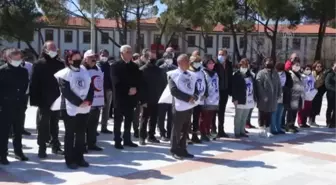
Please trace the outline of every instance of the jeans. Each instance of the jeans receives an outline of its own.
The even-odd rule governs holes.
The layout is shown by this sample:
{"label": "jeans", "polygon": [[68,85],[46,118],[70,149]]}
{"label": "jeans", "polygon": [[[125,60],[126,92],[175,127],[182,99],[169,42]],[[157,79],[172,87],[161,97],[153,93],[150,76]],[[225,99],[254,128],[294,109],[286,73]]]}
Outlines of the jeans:
{"label": "jeans", "polygon": [[282,116],[284,111],[284,107],[282,103],[278,103],[277,106],[277,107],[276,111],[272,113],[271,131],[272,132],[276,133],[282,131],[281,129],[282,121],[283,116],[282,118]]}
{"label": "jeans", "polygon": [[241,135],[245,135],[245,129],[246,121],[248,117],[249,113],[251,109],[240,109],[236,108],[235,110],[234,123],[234,134],[237,136]]}

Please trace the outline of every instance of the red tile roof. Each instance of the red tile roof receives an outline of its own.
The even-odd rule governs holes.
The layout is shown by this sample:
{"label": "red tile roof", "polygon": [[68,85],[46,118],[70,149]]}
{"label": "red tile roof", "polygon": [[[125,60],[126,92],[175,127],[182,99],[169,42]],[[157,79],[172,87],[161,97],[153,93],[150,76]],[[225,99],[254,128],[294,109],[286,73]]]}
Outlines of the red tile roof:
{"label": "red tile roof", "polygon": [[[303,24],[301,25],[297,25],[295,28],[289,29],[287,25],[279,25],[278,29],[280,33],[281,32],[288,32],[306,34],[311,34],[318,33],[319,28],[319,24]],[[117,26],[117,22],[116,20],[108,19],[104,19],[98,18],[100,19],[96,19],[96,25],[99,27],[112,28],[116,28]],[[68,26],[87,26],[89,25],[84,19],[76,17],[70,17],[67,22]],[[151,24],[155,25],[158,20],[157,16],[152,18],[143,19],[142,18],[141,23],[146,24]],[[224,26],[220,24],[219,24],[214,27],[213,31],[216,32],[222,32],[224,28]],[[263,32],[264,30],[264,26],[260,24],[258,26],[256,23],[255,27],[255,31]],[[326,29],[326,33],[331,34],[336,34],[336,29],[328,27]],[[196,28],[195,28],[194,30],[200,30]]]}

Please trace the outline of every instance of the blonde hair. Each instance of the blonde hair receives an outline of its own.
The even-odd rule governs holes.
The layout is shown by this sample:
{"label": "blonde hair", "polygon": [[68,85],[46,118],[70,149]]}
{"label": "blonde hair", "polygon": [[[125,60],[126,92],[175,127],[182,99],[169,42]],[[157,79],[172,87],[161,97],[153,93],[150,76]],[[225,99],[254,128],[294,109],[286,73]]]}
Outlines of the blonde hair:
{"label": "blonde hair", "polygon": [[198,56],[196,56],[192,55],[191,57],[190,55],[189,61],[190,63],[195,62],[200,62],[201,60],[202,59]]}

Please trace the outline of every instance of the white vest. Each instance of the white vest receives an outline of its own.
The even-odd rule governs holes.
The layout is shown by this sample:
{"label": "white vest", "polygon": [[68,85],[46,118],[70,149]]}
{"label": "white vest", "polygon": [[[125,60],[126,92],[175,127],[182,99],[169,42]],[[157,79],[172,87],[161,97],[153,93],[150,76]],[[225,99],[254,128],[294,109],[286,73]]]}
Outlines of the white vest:
{"label": "white vest", "polygon": [[[98,66],[95,66],[99,69],[98,70],[94,69],[90,69],[86,71],[88,71],[91,78],[91,83],[94,88],[94,96],[92,104],[92,107],[100,107],[104,106],[104,74]],[[85,66],[81,66],[82,68],[86,70]]]}
{"label": "white vest", "polygon": [[[70,84],[70,88],[77,96],[83,100],[86,98],[90,88],[91,79],[89,74],[87,70],[82,68],[77,72],[72,70],[68,67],[59,71],[54,75],[58,80],[62,79],[69,82]],[[66,98],[65,101],[65,107],[68,115],[71,116],[75,116],[78,114],[85,114],[90,112],[90,110],[91,106],[84,107],[80,107],[76,106],[71,103]],[[62,93],[61,96],[55,101],[51,107],[51,110],[55,111],[61,109]]]}
{"label": "white vest", "polygon": [[212,77],[206,72],[204,70],[203,72],[205,75],[206,80],[208,88],[208,97],[205,99],[204,104],[205,105],[214,105],[218,106],[219,104],[219,78],[216,72]]}
{"label": "white vest", "polygon": [[[191,96],[194,95],[195,90],[196,80],[197,79],[194,75],[194,74],[187,71],[185,75],[184,72],[179,69],[175,69],[177,70],[170,71],[167,73],[170,78],[174,81],[178,89],[183,92]],[[176,111],[183,111],[191,109],[196,106],[197,106],[197,103],[191,103],[180,100],[174,97],[173,96],[174,100],[173,101]]]}
{"label": "white vest", "polygon": [[198,93],[199,98],[197,102],[195,103],[202,105],[204,104],[204,101],[201,101],[201,100],[205,93],[206,87],[205,79],[204,74],[201,69],[200,71],[199,69],[199,71],[188,71],[191,72],[196,78],[196,86]]}
{"label": "white vest", "polygon": [[305,93],[305,100],[310,101],[312,101],[317,93],[317,90],[315,88],[315,80],[312,74],[311,75],[305,76],[304,77]]}
{"label": "white vest", "polygon": [[245,78],[246,88],[246,103],[244,104],[238,104],[237,107],[239,109],[250,109],[254,108],[255,104],[254,99],[254,95],[253,82],[251,78],[249,77],[247,78]]}

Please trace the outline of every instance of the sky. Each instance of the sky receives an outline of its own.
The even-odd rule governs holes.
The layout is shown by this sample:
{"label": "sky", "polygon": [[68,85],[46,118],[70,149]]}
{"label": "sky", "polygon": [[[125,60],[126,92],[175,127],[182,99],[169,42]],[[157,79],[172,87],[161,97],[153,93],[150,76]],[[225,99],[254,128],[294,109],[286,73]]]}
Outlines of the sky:
{"label": "sky", "polygon": [[[155,16],[158,16],[162,13],[167,9],[167,6],[164,4],[160,3],[160,0],[156,0],[155,6],[156,4],[158,8],[158,14]],[[69,6],[70,10],[75,11],[76,11],[76,9],[73,5],[69,4]]]}

